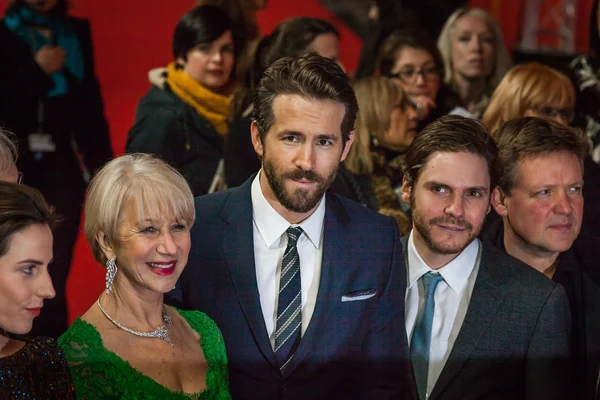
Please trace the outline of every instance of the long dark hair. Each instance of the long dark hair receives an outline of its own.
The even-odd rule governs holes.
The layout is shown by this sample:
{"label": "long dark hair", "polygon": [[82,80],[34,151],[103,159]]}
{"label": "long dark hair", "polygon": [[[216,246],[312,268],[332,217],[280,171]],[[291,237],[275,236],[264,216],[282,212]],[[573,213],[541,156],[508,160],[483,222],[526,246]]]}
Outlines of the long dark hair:
{"label": "long dark hair", "polygon": [[41,193],[37,190],[28,186],[5,182],[0,182],[0,256],[5,255],[8,250],[10,241],[14,234],[32,225],[38,224],[47,225],[53,230],[57,222],[57,217],[53,210],[47,203]]}
{"label": "long dark hair", "polygon": [[339,37],[339,31],[330,23],[322,19],[310,17],[296,17],[284,21],[277,26],[270,35],[266,35],[259,41],[254,50],[253,61],[250,67],[245,73],[243,85],[234,96],[233,105],[233,118],[239,118],[251,104],[255,89],[264,71],[275,61],[281,58],[290,56],[295,57],[305,54],[309,51],[308,47],[318,35],[332,33]]}

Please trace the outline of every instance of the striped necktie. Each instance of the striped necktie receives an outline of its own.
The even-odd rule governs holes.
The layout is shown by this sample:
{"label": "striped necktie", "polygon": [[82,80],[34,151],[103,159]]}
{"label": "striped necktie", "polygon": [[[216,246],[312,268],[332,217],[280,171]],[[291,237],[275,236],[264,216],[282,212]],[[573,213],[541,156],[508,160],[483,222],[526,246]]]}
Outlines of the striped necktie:
{"label": "striped necktie", "polygon": [[283,256],[282,263],[277,311],[277,318],[275,338],[275,354],[281,371],[283,371],[293,356],[300,342],[301,334],[301,291],[300,260],[296,244],[303,231],[300,227],[289,227],[286,232],[288,236],[288,243]]}

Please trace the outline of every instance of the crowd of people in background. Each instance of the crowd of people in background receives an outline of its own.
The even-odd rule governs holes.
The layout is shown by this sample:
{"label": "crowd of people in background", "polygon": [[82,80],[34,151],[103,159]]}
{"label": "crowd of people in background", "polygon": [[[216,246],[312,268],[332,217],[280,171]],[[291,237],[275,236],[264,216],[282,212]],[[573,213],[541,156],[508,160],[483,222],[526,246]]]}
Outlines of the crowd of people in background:
{"label": "crowd of people in background", "polygon": [[[347,1],[324,0],[355,28],[365,43],[357,71],[348,71],[341,62],[340,33],[329,20],[300,16],[281,21],[272,32],[261,36],[255,14],[269,5],[266,0],[201,0],[176,23],[172,39],[172,61],[165,66],[148,66],[149,90],[139,101],[123,155],[114,157],[94,62],[89,21],[70,16],[68,0],[11,0],[0,23],[0,253],[0,397],[20,399],[449,399],[600,399],[600,11],[596,0],[590,20],[590,51],[559,70],[535,61],[513,66],[498,24],[487,11],[449,2],[442,6],[425,1],[415,9],[384,0],[348,7]],[[68,325],[65,289],[83,207],[85,216],[84,232],[96,262],[106,267],[106,287],[87,312]]]}

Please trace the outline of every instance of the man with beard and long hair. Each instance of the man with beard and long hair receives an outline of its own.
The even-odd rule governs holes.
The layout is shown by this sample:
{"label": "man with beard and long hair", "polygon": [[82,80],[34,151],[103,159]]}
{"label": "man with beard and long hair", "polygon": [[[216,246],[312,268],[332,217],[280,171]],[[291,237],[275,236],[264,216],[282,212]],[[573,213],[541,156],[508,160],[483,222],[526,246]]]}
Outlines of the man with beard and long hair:
{"label": "man with beard and long hair", "polygon": [[456,116],[446,116],[428,125],[413,141],[406,154],[402,192],[403,200],[412,204],[413,230],[402,241],[407,259],[406,326],[414,375],[413,396],[418,399],[555,399],[569,399],[569,340],[568,336],[569,312],[564,289],[527,265],[478,239],[486,216],[490,209],[490,196],[499,179],[501,169],[498,157],[498,149],[484,126],[477,121]]}
{"label": "man with beard and long hair", "polygon": [[268,68],[259,83],[254,100],[255,119],[251,126],[252,143],[262,163],[262,169],[239,187],[196,199],[196,222],[192,230],[192,248],[188,266],[171,295],[184,308],[202,310],[215,320],[222,330],[228,356],[231,395],[236,399],[404,399],[408,378],[408,347],[404,331],[404,299],[406,274],[397,225],[394,220],[327,191],[354,139],[354,126],[358,105],[349,78],[335,62],[314,53],[306,56],[281,58]]}

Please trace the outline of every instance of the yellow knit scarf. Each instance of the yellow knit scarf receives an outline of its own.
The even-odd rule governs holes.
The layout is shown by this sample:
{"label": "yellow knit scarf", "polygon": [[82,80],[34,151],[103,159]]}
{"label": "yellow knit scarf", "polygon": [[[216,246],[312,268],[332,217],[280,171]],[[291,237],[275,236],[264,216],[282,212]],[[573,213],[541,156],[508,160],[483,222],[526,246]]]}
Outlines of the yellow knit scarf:
{"label": "yellow knit scarf", "polygon": [[204,87],[181,69],[176,68],[175,62],[168,64],[166,81],[174,94],[187,104],[195,108],[198,113],[203,117],[208,120],[219,134],[226,136],[228,129],[228,121],[230,114],[230,108],[231,96],[227,96],[215,93]]}

